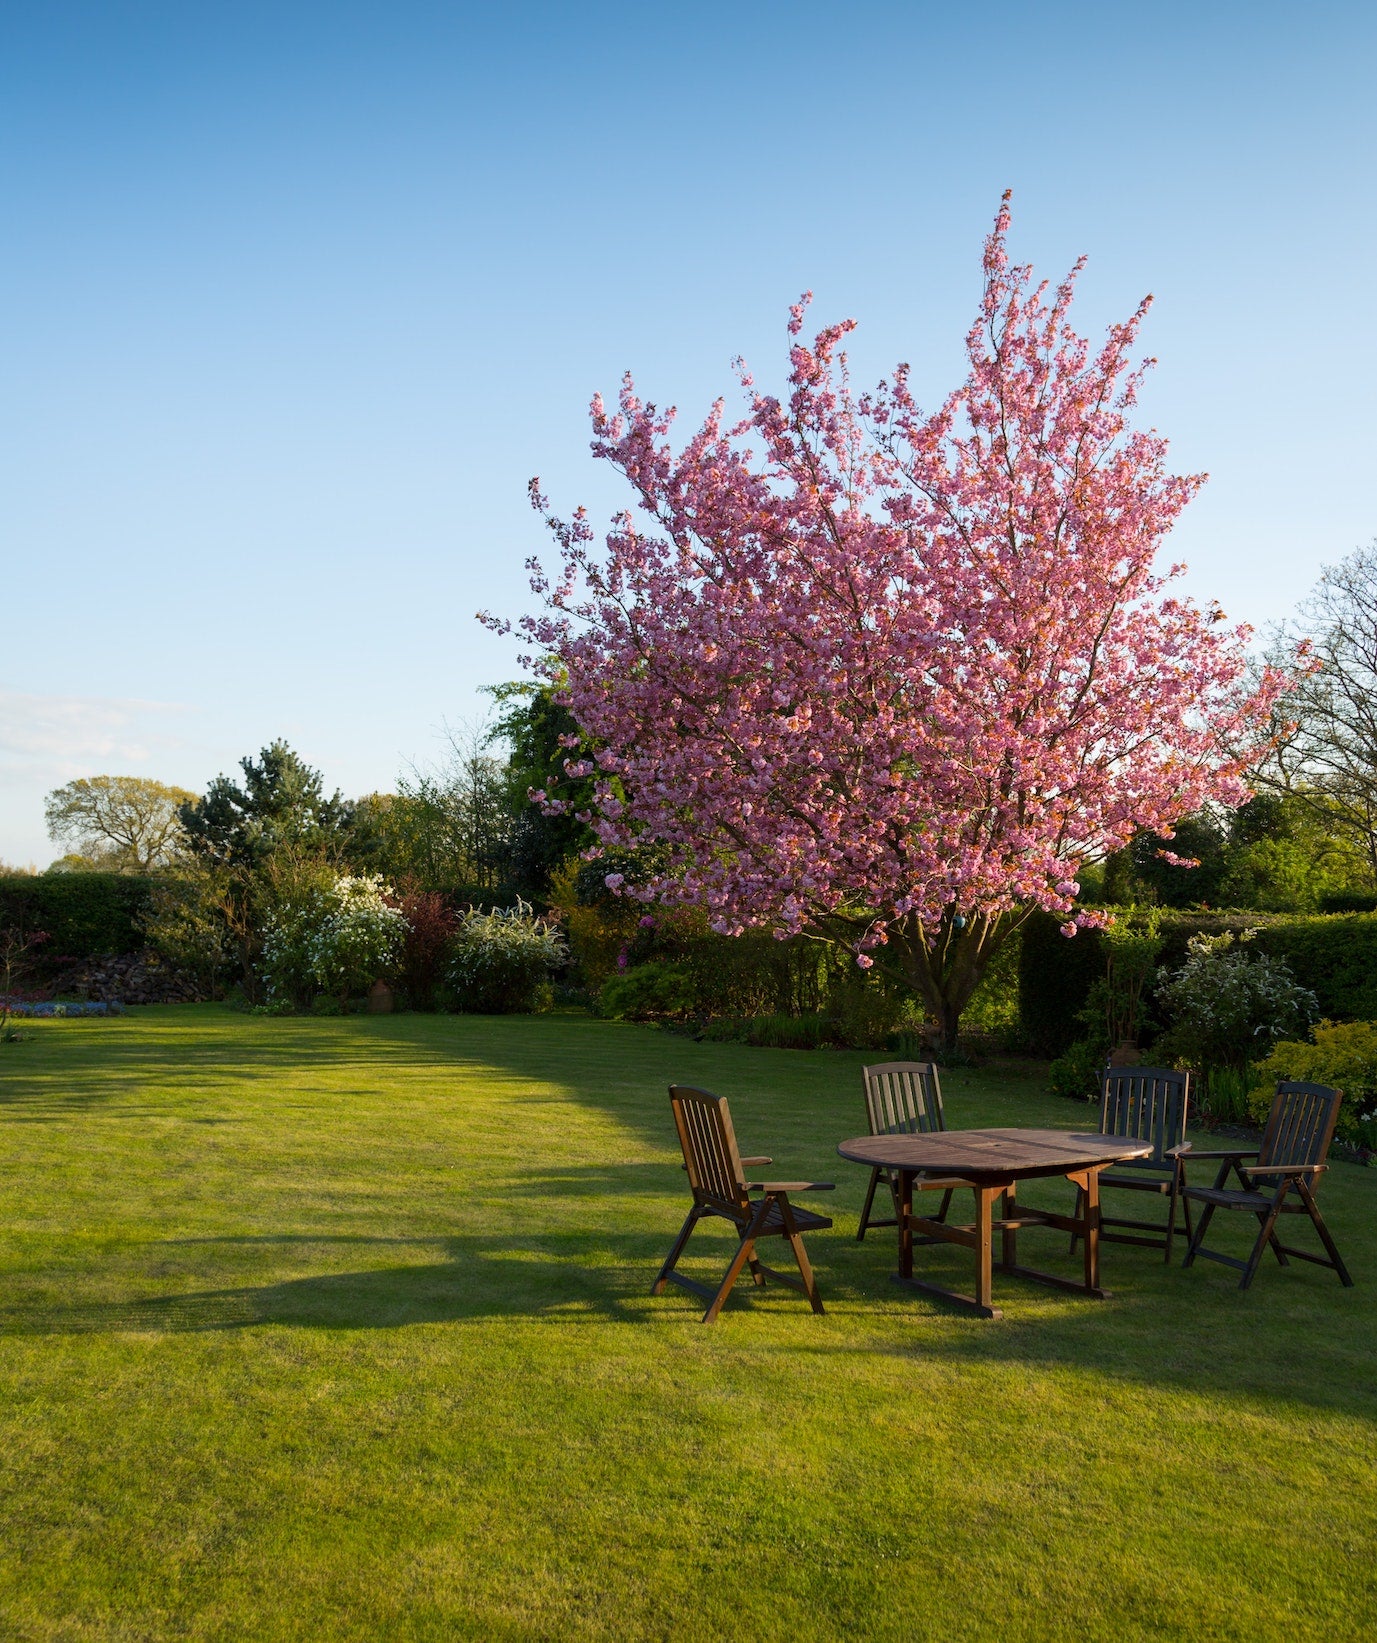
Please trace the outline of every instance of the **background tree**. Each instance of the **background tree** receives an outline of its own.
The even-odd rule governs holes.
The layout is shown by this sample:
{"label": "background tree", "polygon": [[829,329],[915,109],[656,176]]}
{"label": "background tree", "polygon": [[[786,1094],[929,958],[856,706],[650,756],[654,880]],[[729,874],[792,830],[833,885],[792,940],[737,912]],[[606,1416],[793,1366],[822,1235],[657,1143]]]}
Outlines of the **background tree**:
{"label": "background tree", "polygon": [[371,794],[356,807],[349,854],[361,870],[381,871],[396,882],[469,900],[504,900],[508,890],[510,840],[515,821],[503,759],[491,750],[492,733],[478,727],[448,732],[447,757],[432,767],[415,766],[399,779],[397,794]]}
{"label": "background tree", "polygon": [[225,866],[253,868],[283,850],[338,859],[345,851],[352,820],[352,808],[338,792],[326,799],[321,776],[280,739],[263,749],[257,762],[248,756],[241,760],[242,787],[223,774],[213,779],[203,797],[189,796],[178,812],[188,849]]}
{"label": "background tree", "polygon": [[1329,809],[1285,793],[1261,792],[1236,810],[1207,809],[1177,823],[1169,854],[1164,855],[1164,841],[1147,829],[1107,862],[1100,895],[1105,902],[1120,904],[1139,902],[1170,907],[1222,907],[1281,912],[1314,912],[1328,895],[1360,883],[1363,871],[1348,839],[1334,829]]}
{"label": "background tree", "polygon": [[[615,416],[593,401],[594,453],[626,475],[653,528],[623,515],[598,553],[584,512],[562,523],[531,488],[562,549],[558,575],[532,574],[547,610],[521,623],[547,678],[596,752],[568,764],[569,777],[597,776],[590,816],[603,845],[627,847],[648,836],[669,847],[669,867],[637,895],[705,905],[724,934],[759,925],[823,935],[892,970],[920,993],[949,1044],[987,962],[1028,908],[1045,907],[1077,925],[1078,869],[1148,827],[1162,836],[1205,803],[1240,804],[1280,680],[1269,671],[1253,690],[1244,686],[1246,632],[1172,595],[1152,567],[1158,545],[1202,480],[1167,473],[1165,441],[1127,425],[1141,375],[1128,360],[1147,302],[1094,353],[1068,322],[1076,271],[1052,293],[1006,257],[1007,197],[985,251],[983,302],[967,340],[969,377],[933,415],[919,411],[904,366],[873,397],[853,398],[839,346],[848,322],[801,341],[804,302],[794,307],[788,400],[753,389],[745,420],[728,428],[721,401],[682,452],[667,442],[673,417],[639,401],[628,378]],[[557,783],[541,794],[550,814],[569,813]]]}
{"label": "background tree", "polygon": [[1277,708],[1278,720],[1287,727],[1259,774],[1259,781],[1308,811],[1320,828],[1345,838],[1358,861],[1365,886],[1377,889],[1377,545],[1376,541],[1326,570],[1289,630],[1279,636],[1278,649],[1282,652],[1298,639],[1309,641],[1316,668],[1298,677]]}
{"label": "background tree", "polygon": [[101,775],[72,781],[48,794],[45,804],[45,817],[50,838],[73,847],[80,862],[101,868],[146,873],[171,862],[183,844],[179,808],[196,797],[190,791],[143,777]]}
{"label": "background tree", "polygon": [[280,739],[262,750],[258,760],[241,759],[242,786],[223,774],[210,783],[204,796],[182,805],[179,814],[193,868],[199,867],[199,885],[188,890],[185,901],[221,920],[239,956],[242,984],[249,996],[257,996],[257,965],[265,932],[278,909],[302,903],[334,882],[337,867],[347,859],[354,818],[353,808],[338,793],[325,797],[321,776]]}
{"label": "background tree", "polygon": [[[508,876],[516,893],[535,903],[544,903],[551,893],[551,877],[563,863],[597,843],[595,834],[576,814],[593,803],[593,783],[588,777],[574,785],[565,776],[565,763],[582,742],[576,720],[549,687],[520,682],[495,687],[492,693],[501,711],[493,727],[492,738],[504,740],[509,751],[504,774],[506,807],[512,819],[508,843]],[[564,807],[554,814],[530,802],[530,795],[563,781]]]}

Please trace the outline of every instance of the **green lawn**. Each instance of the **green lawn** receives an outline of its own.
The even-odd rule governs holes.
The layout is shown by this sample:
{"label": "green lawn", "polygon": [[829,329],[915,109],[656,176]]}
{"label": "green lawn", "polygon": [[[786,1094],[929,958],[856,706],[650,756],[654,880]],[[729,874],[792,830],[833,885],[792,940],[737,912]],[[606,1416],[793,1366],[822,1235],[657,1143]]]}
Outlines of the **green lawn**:
{"label": "green lawn", "polygon": [[[856,1054],[779,1052],[706,1044],[580,1017],[253,1019],[208,1006],[36,1025],[28,1042],[0,1048],[0,1630],[3,1639],[754,1638],[1350,1638],[1377,1633],[1377,1172],[1338,1163],[1321,1196],[1358,1287],[1318,1268],[1265,1266],[1248,1296],[1224,1267],[1167,1268],[1148,1250],[1108,1248],[1105,1304],[997,1279],[1002,1322],[980,1323],[891,1285],[892,1232],[853,1240],[865,1174],[835,1157],[835,1142],[864,1128]],[[664,1086],[676,1078],[729,1094],[742,1150],[773,1153],[778,1173],[836,1178],[839,1191],[808,1200],[838,1222],[809,1240],[828,1316],[787,1290],[742,1287],[711,1330],[682,1290],[652,1300],[648,1286],[686,1207]],[[1075,1125],[1086,1117],[1013,1072],[948,1075],[949,1122]],[[1066,1262],[1061,1235],[1026,1233],[1026,1259]],[[726,1238],[700,1232],[700,1277],[726,1263]],[[918,1251],[925,1268],[958,1280],[961,1253]],[[1026,1196],[1071,1200],[1064,1182]],[[1242,1216],[1223,1229],[1246,1245]]]}

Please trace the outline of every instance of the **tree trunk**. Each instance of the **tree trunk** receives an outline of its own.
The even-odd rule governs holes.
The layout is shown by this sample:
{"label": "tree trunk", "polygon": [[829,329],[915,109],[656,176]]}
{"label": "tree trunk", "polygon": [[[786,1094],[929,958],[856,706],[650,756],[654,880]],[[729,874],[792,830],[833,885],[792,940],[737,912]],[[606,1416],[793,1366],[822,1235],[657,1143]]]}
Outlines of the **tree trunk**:
{"label": "tree trunk", "polygon": [[1024,919],[1021,913],[1006,914],[993,919],[978,917],[968,920],[949,911],[936,931],[928,931],[913,917],[904,920],[898,940],[906,976],[924,1001],[938,1025],[942,1050],[956,1050],[961,1016],[996,952]]}

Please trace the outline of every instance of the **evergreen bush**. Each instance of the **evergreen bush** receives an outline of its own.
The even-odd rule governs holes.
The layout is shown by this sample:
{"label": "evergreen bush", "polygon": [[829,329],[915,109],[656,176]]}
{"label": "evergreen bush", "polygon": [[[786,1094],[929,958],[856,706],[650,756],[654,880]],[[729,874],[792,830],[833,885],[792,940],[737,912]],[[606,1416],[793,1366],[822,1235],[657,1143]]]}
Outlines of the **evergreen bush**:
{"label": "evergreen bush", "polygon": [[1023,924],[1018,973],[1018,1027],[1020,1040],[1032,1054],[1051,1058],[1063,1055],[1085,1034],[1081,1016],[1093,985],[1105,975],[1105,957],[1099,930],[1082,928],[1073,938],[1062,935],[1058,918],[1040,912],[1032,914]]}
{"label": "evergreen bush", "polygon": [[1279,1040],[1306,1028],[1318,1013],[1314,992],[1299,986],[1286,963],[1266,953],[1250,951],[1229,932],[1215,937],[1200,935],[1192,939],[1185,964],[1157,986],[1157,1002],[1170,1024],[1158,1042],[1158,1054],[1205,1071],[1219,1067],[1240,1070]]}
{"label": "evergreen bush", "polygon": [[598,995],[599,1010],[608,1018],[639,1021],[659,1018],[682,1019],[694,1013],[696,994],[692,976],[685,966],[662,961],[650,961],[609,977],[603,984]]}

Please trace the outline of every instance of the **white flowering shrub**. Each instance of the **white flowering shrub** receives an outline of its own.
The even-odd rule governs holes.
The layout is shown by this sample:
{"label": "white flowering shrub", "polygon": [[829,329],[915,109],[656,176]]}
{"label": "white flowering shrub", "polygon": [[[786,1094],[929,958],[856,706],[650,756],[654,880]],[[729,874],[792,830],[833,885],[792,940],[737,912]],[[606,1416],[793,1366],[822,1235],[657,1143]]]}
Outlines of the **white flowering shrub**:
{"label": "white flowering shrub", "polygon": [[318,906],[319,892],[313,891],[280,903],[266,920],[263,929],[263,945],[257,968],[270,1000],[281,1005],[305,1004],[315,989],[312,972],[312,940],[320,915]]}
{"label": "white flowering shrub", "polygon": [[324,991],[340,997],[366,990],[373,981],[396,968],[410,925],[403,914],[384,899],[390,892],[377,875],[343,876],[319,899],[320,917],[309,943],[311,976]]}
{"label": "white flowering shrub", "polygon": [[317,988],[338,998],[357,993],[396,968],[409,928],[406,917],[386,899],[390,892],[379,876],[343,876],[298,903],[278,909],[265,932],[262,968],[271,998],[297,998]]}
{"label": "white flowering shrub", "polygon": [[1278,1040],[1297,1037],[1316,1019],[1319,1013],[1316,995],[1298,984],[1285,962],[1265,954],[1245,951],[1242,946],[1256,933],[1249,931],[1236,940],[1230,932],[1214,937],[1199,935],[1189,941],[1187,961],[1157,988],[1156,1003],[1170,1025],[1158,1041],[1159,1050],[1202,1071],[1214,1068],[1242,1068],[1268,1054]]}
{"label": "white flowering shrub", "polygon": [[475,1013],[528,1013],[549,1007],[552,1000],[551,973],[567,960],[568,948],[555,922],[536,916],[530,905],[520,900],[515,907],[484,912],[470,910],[453,939],[449,977],[458,1009]]}

